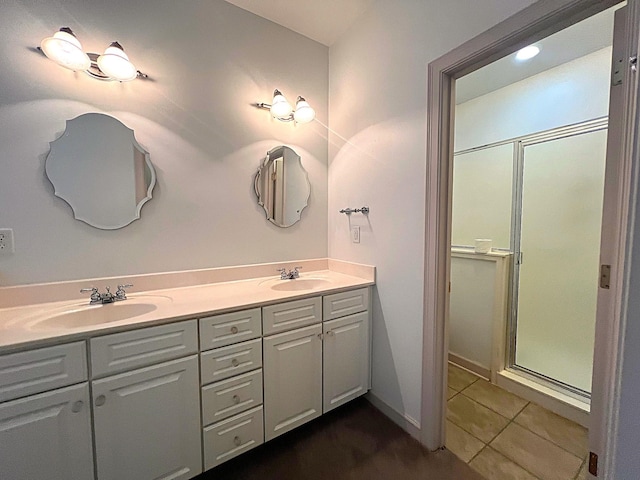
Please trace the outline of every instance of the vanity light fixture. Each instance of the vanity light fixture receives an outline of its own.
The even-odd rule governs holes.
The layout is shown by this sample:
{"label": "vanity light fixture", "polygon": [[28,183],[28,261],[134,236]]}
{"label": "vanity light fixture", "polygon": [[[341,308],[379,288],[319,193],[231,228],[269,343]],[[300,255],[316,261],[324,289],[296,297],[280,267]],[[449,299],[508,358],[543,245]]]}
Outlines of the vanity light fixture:
{"label": "vanity light fixture", "polygon": [[69,27],[63,27],[51,37],[43,39],[38,49],[46,56],[57,64],[74,71],[83,71],[92,77],[101,80],[113,80],[122,82],[134,80],[139,77],[144,78],[149,77],[135,68],[124,51],[123,47],[117,42],[112,42],[102,55],[84,52],[78,39]]}
{"label": "vanity light fixture", "polygon": [[315,111],[301,95],[297,97],[295,111],[291,105],[279,90],[275,88],[272,104],[262,103],[255,104],[258,108],[270,110],[273,117],[284,122],[308,123],[314,120],[315,116]]}
{"label": "vanity light fixture", "polygon": [[526,61],[531,59],[536,56],[540,53],[540,48],[535,45],[530,45],[519,50],[516,54],[516,60],[521,61]]}

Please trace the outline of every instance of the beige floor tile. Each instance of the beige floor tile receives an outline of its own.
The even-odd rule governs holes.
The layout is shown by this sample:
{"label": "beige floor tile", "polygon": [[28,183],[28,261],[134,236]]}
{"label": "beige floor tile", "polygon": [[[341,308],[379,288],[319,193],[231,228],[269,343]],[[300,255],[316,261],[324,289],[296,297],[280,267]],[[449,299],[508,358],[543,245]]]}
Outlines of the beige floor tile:
{"label": "beige floor tile", "polygon": [[532,475],[522,468],[490,447],[486,447],[479,455],[473,459],[469,465],[488,480],[538,480]]}
{"label": "beige floor tile", "polygon": [[448,420],[446,423],[446,447],[463,461],[467,463],[486,445]]}
{"label": "beige floor tile", "polygon": [[448,386],[453,389],[457,391],[461,391],[476,381],[479,377],[465,370],[448,363]]}
{"label": "beige floor tile", "polygon": [[455,390],[449,387],[448,386],[448,390],[447,399],[450,399],[458,393],[459,392]]}
{"label": "beige floor tile", "polygon": [[464,390],[464,394],[481,404],[506,417],[512,419],[527,405],[527,401],[496,386],[484,380],[479,380],[474,383]]}
{"label": "beige floor tile", "polygon": [[537,434],[547,439],[566,450],[583,459],[588,454],[588,431],[583,427],[571,421],[557,415],[535,404],[529,404],[515,419],[514,421]]}
{"label": "beige floor tile", "polygon": [[490,445],[496,450],[542,480],[571,480],[576,476],[582,464],[582,460],[560,448],[549,441],[512,422]]}
{"label": "beige floor tile", "polygon": [[447,419],[482,441],[489,443],[509,422],[509,420],[463,395],[457,395],[448,402]]}

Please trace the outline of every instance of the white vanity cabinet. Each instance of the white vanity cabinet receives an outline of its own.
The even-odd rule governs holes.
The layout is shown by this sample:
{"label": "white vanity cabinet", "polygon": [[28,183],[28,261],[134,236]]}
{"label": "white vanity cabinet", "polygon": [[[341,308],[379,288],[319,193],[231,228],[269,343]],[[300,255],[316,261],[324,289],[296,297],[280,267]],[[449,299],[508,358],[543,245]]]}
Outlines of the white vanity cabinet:
{"label": "white vanity cabinet", "polygon": [[90,337],[82,341],[0,355],[0,480],[187,480],[315,418],[367,392],[370,387],[370,325],[369,286],[328,295],[305,298],[239,311]]}
{"label": "white vanity cabinet", "polygon": [[369,289],[365,288],[326,296],[323,299],[323,316],[324,320],[323,327],[323,414],[366,393],[370,388],[370,330]]}
{"label": "white vanity cabinet", "polygon": [[264,338],[264,368],[265,436],[266,440],[272,439],[317,417],[322,414],[322,324],[317,324]]}
{"label": "white vanity cabinet", "polygon": [[[197,322],[193,320],[98,337],[90,340],[94,379],[92,383],[92,398],[94,413],[94,431],[98,480],[153,480],[157,479],[186,480],[202,472],[200,424],[200,405],[197,344]],[[146,366],[95,379],[99,375],[142,366]]]}
{"label": "white vanity cabinet", "polygon": [[[370,387],[369,287],[330,295],[263,307],[263,319],[265,332],[270,331],[281,332],[289,327],[289,331],[264,337],[264,377],[265,439],[269,440],[309,421],[332,409],[366,393]],[[294,328],[300,325],[309,325],[301,328]]]}
{"label": "white vanity cabinet", "polygon": [[0,356],[0,413],[0,479],[15,480],[61,480],[93,478],[93,452],[91,438],[91,421],[89,391],[87,380],[86,353],[84,341],[75,343]]}
{"label": "white vanity cabinet", "polygon": [[205,470],[212,468],[257,446],[264,442],[263,412],[263,386],[262,363],[263,357],[261,308],[254,309],[200,318],[200,343],[201,349],[200,360],[202,391],[202,432]]}

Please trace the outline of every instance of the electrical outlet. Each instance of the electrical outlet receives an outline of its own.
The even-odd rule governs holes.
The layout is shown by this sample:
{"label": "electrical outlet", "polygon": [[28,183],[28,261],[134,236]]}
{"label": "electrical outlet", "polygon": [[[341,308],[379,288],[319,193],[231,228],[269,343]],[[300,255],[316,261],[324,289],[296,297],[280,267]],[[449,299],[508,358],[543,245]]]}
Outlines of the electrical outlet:
{"label": "electrical outlet", "polygon": [[358,226],[352,226],[351,229],[351,235],[352,243],[360,243],[360,227]]}
{"label": "electrical outlet", "polygon": [[0,255],[13,254],[14,252],[14,244],[13,229],[0,229]]}

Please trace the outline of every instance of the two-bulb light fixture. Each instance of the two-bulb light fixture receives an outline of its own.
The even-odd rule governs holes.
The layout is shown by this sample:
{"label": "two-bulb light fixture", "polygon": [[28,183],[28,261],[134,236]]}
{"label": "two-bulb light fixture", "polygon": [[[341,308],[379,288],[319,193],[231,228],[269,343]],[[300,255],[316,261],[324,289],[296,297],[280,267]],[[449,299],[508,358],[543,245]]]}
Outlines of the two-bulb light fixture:
{"label": "two-bulb light fixture", "polygon": [[314,120],[315,116],[315,111],[302,96],[297,96],[295,111],[293,107],[279,90],[275,88],[272,104],[262,103],[255,104],[259,108],[270,110],[272,116],[278,120],[285,122],[308,123]]}
{"label": "two-bulb light fixture", "polygon": [[121,45],[117,42],[112,42],[102,55],[84,52],[80,43],[70,28],[63,27],[51,37],[43,39],[39,50],[50,59],[61,66],[74,71],[83,71],[93,78],[104,80],[113,80],[123,82],[134,80],[139,77],[146,78],[148,77],[134,67]]}

